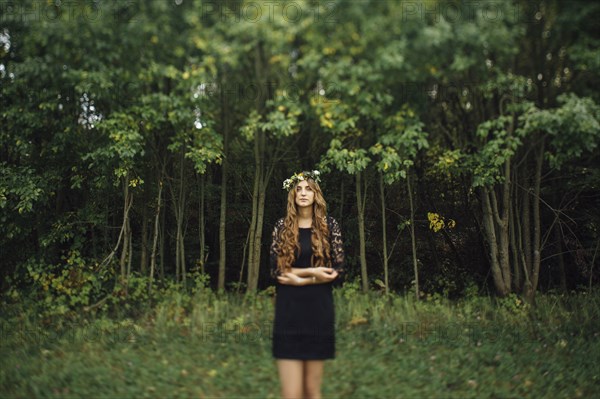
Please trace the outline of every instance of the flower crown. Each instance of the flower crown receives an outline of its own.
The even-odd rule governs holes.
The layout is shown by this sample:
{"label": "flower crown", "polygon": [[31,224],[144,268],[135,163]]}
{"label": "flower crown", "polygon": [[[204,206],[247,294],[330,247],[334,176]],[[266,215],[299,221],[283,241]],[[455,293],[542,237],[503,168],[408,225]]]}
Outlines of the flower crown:
{"label": "flower crown", "polygon": [[318,170],[308,171],[296,173],[289,178],[283,181],[283,189],[288,190],[292,189],[298,182],[308,179],[311,179],[317,183],[321,182],[320,181],[320,173]]}

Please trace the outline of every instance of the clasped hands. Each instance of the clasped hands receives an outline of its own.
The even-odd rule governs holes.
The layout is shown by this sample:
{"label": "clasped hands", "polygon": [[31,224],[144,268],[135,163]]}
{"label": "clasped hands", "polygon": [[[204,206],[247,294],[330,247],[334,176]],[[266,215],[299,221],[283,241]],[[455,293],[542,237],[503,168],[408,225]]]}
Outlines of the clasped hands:
{"label": "clasped hands", "polygon": [[[335,269],[326,267],[317,267],[313,268],[294,268],[291,272],[286,272],[277,277],[278,282],[282,284],[302,286],[300,285],[327,283],[332,281],[338,277],[338,273]],[[312,277],[315,277],[314,282]]]}

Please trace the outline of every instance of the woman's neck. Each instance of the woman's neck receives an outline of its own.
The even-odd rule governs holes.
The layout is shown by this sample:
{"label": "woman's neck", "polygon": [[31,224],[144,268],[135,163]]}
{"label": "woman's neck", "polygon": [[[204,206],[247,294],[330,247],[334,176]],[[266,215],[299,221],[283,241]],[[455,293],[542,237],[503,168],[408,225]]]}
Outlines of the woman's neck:
{"label": "woman's neck", "polygon": [[297,212],[298,226],[302,228],[312,227],[313,210],[312,207],[302,207],[297,210]]}

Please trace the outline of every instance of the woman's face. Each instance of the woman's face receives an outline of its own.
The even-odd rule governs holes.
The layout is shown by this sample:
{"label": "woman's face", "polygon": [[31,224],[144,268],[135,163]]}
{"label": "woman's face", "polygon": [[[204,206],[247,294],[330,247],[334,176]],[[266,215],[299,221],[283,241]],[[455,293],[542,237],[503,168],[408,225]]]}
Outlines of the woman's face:
{"label": "woman's face", "polygon": [[295,188],[295,202],[298,207],[312,207],[315,197],[315,193],[306,180],[303,180],[298,183]]}

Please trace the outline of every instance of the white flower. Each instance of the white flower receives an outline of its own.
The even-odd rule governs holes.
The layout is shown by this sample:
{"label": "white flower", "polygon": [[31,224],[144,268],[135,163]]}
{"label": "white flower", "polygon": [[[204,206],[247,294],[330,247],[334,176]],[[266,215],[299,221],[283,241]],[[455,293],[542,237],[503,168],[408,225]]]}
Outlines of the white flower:
{"label": "white flower", "polygon": [[295,173],[289,178],[283,181],[283,188],[289,190],[295,186],[298,182],[303,181],[309,179],[313,179],[317,183],[321,182],[319,177],[320,173],[317,169],[309,172],[303,173],[305,172]]}

